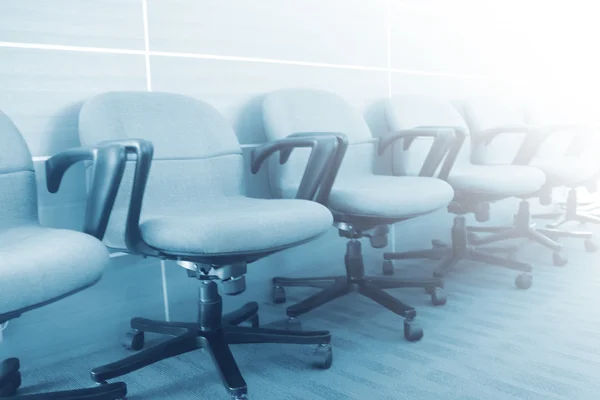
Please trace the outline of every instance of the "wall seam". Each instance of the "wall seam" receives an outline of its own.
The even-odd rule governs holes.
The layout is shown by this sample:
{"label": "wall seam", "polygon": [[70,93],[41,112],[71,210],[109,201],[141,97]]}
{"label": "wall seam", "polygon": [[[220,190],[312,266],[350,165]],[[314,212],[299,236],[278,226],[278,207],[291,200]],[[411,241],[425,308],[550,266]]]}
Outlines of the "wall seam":
{"label": "wall seam", "polygon": [[[144,53],[145,61],[146,83],[146,92],[152,92],[152,84],[151,63],[150,54],[151,56],[150,46],[148,12],[148,0],[142,0],[142,14],[144,30],[144,46],[145,48]],[[170,321],[170,314],[167,279],[166,272],[166,263],[164,260],[160,260],[161,281],[163,302],[166,321]]]}
{"label": "wall seam", "polygon": [[0,48],[15,48],[37,50],[66,51],[89,53],[119,54],[128,55],[143,55],[146,59],[147,78],[146,85],[151,87],[150,56],[190,58],[213,60],[262,63],[269,64],[288,65],[310,67],[369,71],[374,72],[399,73],[409,75],[434,76],[455,79],[469,79],[497,81],[499,79],[492,76],[463,74],[450,72],[403,69],[395,68],[345,64],[324,63],[292,60],[259,58],[198,53],[184,53],[160,51],[111,48],[90,47],[16,42],[4,42],[0,41]]}

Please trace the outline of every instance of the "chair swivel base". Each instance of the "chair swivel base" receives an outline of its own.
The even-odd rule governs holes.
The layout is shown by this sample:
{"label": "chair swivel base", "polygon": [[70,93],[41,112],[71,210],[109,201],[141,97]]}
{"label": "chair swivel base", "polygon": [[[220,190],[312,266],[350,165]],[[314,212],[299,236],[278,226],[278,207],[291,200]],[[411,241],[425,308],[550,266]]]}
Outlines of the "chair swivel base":
{"label": "chair swivel base", "polygon": [[15,395],[21,384],[21,379],[20,364],[18,358],[9,358],[0,363],[0,398],[9,398],[13,400],[116,400],[125,399],[127,392],[126,383],[120,382],[104,385],[92,388],[46,393],[40,393],[25,395]]}
{"label": "chair swivel base", "polygon": [[600,217],[597,216],[580,209],[578,201],[576,189],[571,189],[568,194],[564,212],[558,212],[534,215],[535,218],[556,218],[555,222],[550,223],[546,225],[551,232],[547,235],[552,238],[568,237],[583,238],[585,250],[589,252],[596,252],[599,246],[593,241],[591,232],[571,231],[559,230],[560,227],[571,222],[576,222],[582,224],[591,223],[600,224]]}
{"label": "chair swivel base", "polygon": [[[590,232],[571,232],[558,229],[548,228],[536,228],[534,223],[531,223],[531,214],[528,201],[522,200],[519,206],[519,210],[515,216],[515,224],[511,227],[470,227],[469,230],[473,235],[470,240],[473,245],[483,245],[499,241],[520,238],[525,238],[538,243],[552,250],[553,250],[553,264],[557,266],[563,266],[567,264],[568,260],[562,252],[562,246],[555,239],[566,237],[587,239],[591,239],[593,234]],[[477,232],[485,232],[491,234],[483,238],[479,238],[474,235]]]}
{"label": "chair swivel base", "polygon": [[308,287],[323,288],[323,290],[308,298],[287,308],[286,313],[289,318],[288,322],[290,327],[300,326],[297,317],[325,304],[355,291],[383,306],[389,310],[405,318],[404,325],[404,337],[410,341],[419,341],[423,336],[423,331],[416,319],[416,309],[402,302],[384,291],[385,289],[402,288],[425,288],[430,295],[434,305],[442,305],[446,303],[446,297],[443,291],[443,281],[439,278],[413,279],[390,279],[385,277],[365,276],[361,244],[358,240],[351,240],[347,245],[347,252],[345,257],[346,271],[346,276],[337,276],[302,278],[291,278],[277,277],[273,278],[273,302],[280,304],[286,302],[285,287]]}
{"label": "chair swivel base", "polygon": [[[156,321],[140,318],[131,319],[132,332],[127,335],[127,348],[140,351],[122,360],[93,369],[91,374],[94,381],[101,383],[137,370],[162,360],[203,348],[210,354],[213,362],[218,370],[225,388],[232,399],[238,400],[247,399],[247,385],[236,363],[229,346],[233,344],[245,344],[268,343],[316,345],[315,364],[318,368],[328,369],[332,363],[331,334],[326,331],[312,331],[308,332],[258,328],[258,304],[252,302],[233,312],[225,315],[222,314],[222,300],[215,282],[211,280],[202,280],[200,284],[199,297],[199,318],[197,323]],[[144,332],[156,333],[171,337],[152,347],[144,349]],[[245,321],[251,322],[252,327],[238,326]]]}
{"label": "chair swivel base", "polygon": [[499,257],[490,253],[496,252],[513,251],[513,248],[507,247],[480,249],[475,249],[470,246],[468,242],[468,233],[464,215],[455,217],[452,229],[452,246],[447,246],[438,241],[434,241],[434,247],[431,249],[412,251],[399,253],[384,253],[383,273],[387,275],[394,274],[394,269],[392,260],[423,259],[442,260],[433,273],[435,277],[444,277],[448,272],[452,270],[462,261],[471,261],[510,269],[523,272],[515,278],[516,287],[523,289],[529,289],[532,285],[533,281],[531,273],[532,269],[532,265],[511,259]]}

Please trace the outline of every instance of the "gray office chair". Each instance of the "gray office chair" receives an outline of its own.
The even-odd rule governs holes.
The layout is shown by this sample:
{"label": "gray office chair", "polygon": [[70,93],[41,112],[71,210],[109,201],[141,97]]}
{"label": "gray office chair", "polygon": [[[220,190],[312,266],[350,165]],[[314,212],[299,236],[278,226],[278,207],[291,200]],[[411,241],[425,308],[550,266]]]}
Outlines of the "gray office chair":
{"label": "gray office chair", "polygon": [[[541,147],[550,136],[550,131],[527,123],[525,109],[516,104],[489,98],[481,98],[466,103],[463,111],[465,119],[473,135],[481,137],[485,132],[494,132],[517,135],[526,135],[512,162],[513,165],[530,166]],[[553,251],[553,264],[559,266],[564,266],[568,261],[562,250],[562,246],[555,239],[565,237],[591,238],[591,233],[571,232],[553,228],[537,228],[532,220],[528,198],[524,197],[521,201],[512,227],[490,227],[482,228],[480,232],[494,232],[486,237],[472,240],[473,244],[487,244],[507,239],[526,238],[543,245]],[[477,163],[490,163],[493,157],[488,150],[488,143],[482,142],[477,151]],[[548,193],[548,188],[553,186],[555,177],[550,173],[544,182],[544,187],[536,194],[528,197],[540,197],[542,202],[547,201]],[[513,143],[519,143],[519,136],[513,136]]]}
{"label": "gray office chair", "polygon": [[[467,226],[465,216],[472,212],[478,221],[483,222],[489,220],[489,204],[510,197],[527,198],[537,193],[543,186],[545,179],[542,172],[533,167],[517,165],[475,165],[472,159],[477,148],[495,139],[502,131],[489,130],[479,132],[478,136],[471,135],[463,118],[450,101],[417,95],[403,95],[394,97],[386,103],[385,114],[389,131],[393,132],[410,128],[425,127],[452,128],[456,133],[458,139],[436,174],[439,179],[446,181],[453,187],[455,194],[454,198],[448,209],[456,215],[451,232],[451,245],[446,244],[438,240],[434,240],[432,249],[420,250],[398,253],[385,253],[383,269],[385,274],[394,274],[393,260],[429,258],[442,260],[435,272],[435,276],[444,276],[460,262],[465,260],[507,268],[523,272],[514,280],[518,288],[527,289],[532,285],[531,265],[518,261],[497,256],[492,253],[516,251],[513,247],[475,248],[472,244],[470,238],[473,232],[479,232],[488,228]],[[411,169],[409,157],[415,157],[413,149],[396,146],[393,150],[393,163],[394,173],[398,175],[410,174]]]}
{"label": "gray office chair", "polygon": [[[108,251],[98,238],[102,237],[108,218],[108,213],[116,194],[117,183],[123,171],[117,167],[120,159],[126,156],[121,148],[107,147],[92,149],[74,149],[55,156],[47,162],[48,189],[52,192],[58,191],[63,174],[73,163],[84,160],[93,160],[92,188],[89,198],[84,233],[68,230],[47,228],[39,224],[36,179],[30,152],[17,128],[6,115],[0,112],[0,139],[2,146],[0,161],[0,324],[4,324],[26,312],[54,302],[93,285],[100,279],[103,270],[109,262]],[[124,398],[127,392],[124,382],[94,388],[10,397],[14,399],[49,400],[112,400]],[[0,397],[14,396],[21,384],[20,364],[18,358],[10,358],[0,363]]]}
{"label": "gray office chair", "polygon": [[[330,169],[330,175],[319,191],[318,201],[327,206],[334,215],[334,223],[341,237],[348,239],[345,261],[346,274],[342,276],[329,276],[306,278],[292,278],[274,277],[273,282],[273,299],[276,304],[286,302],[285,286],[325,288],[316,294],[288,308],[286,312],[292,324],[297,321],[297,317],[337,298],[350,293],[356,288],[360,294],[369,298],[404,318],[404,335],[407,340],[416,341],[422,338],[423,332],[415,318],[416,310],[386,293],[384,289],[415,287],[425,288],[431,296],[433,305],[445,305],[446,297],[442,290],[443,282],[439,278],[411,279],[391,279],[382,276],[366,276],[360,238],[369,237],[374,248],[386,247],[388,230],[384,226],[430,213],[446,206],[452,198],[453,192],[448,183],[429,177],[399,177],[375,175],[373,171],[374,155],[396,141],[411,139],[418,136],[429,136],[437,139],[436,149],[430,156],[424,175],[436,167],[443,157],[455,135],[449,130],[410,130],[396,133],[378,141],[374,139],[364,119],[342,98],[326,91],[311,89],[284,89],[267,94],[263,103],[263,118],[267,140],[273,141],[304,134],[327,133],[337,134],[347,142],[346,154],[338,159]],[[301,171],[306,155],[297,153],[291,157],[288,163],[282,166],[273,161],[270,167],[270,181],[274,197],[290,198],[300,183]]]}
{"label": "gray office chair", "polygon": [[[550,195],[553,189],[560,187],[568,187],[568,193],[566,201],[562,206],[565,210],[554,212],[534,215],[534,217],[556,219],[547,225],[548,228],[558,228],[572,222],[584,224],[589,223],[600,224],[600,217],[579,205],[578,188],[585,188],[592,193],[597,190],[597,182],[600,175],[600,160],[597,156],[597,149],[600,142],[600,133],[598,128],[581,124],[574,124],[567,119],[556,117],[561,113],[538,113],[530,111],[527,115],[527,122],[541,128],[551,136],[533,159],[530,164],[544,171],[547,177],[547,190]],[[597,250],[597,245],[592,239],[592,232],[586,232],[569,230],[570,236],[583,238],[586,251],[593,252]]]}
{"label": "gray office chair", "polygon": [[[134,371],[164,359],[203,348],[211,355],[229,395],[235,399],[246,399],[247,387],[229,348],[230,344],[277,343],[317,345],[316,362],[320,368],[329,368],[332,362],[331,337],[328,331],[309,332],[258,328],[258,304],[252,301],[233,313],[224,315],[216,281],[221,280],[226,294],[235,295],[244,291],[247,266],[263,257],[316,239],[328,230],[332,222],[332,215],[324,206],[312,201],[327,164],[337,147],[337,138],[331,137],[285,139],[258,147],[252,151],[251,169],[254,174],[271,154],[280,152],[279,162],[285,163],[294,148],[307,147],[312,148],[303,179],[294,199],[285,200],[249,198],[244,193],[244,160],[236,135],[224,117],[208,104],[184,95],[154,92],[114,92],[97,95],[82,106],[79,122],[81,142],[92,146],[102,142],[124,145],[134,159],[127,165],[105,236],[105,243],[111,248],[131,254],[177,261],[199,285],[198,318],[197,322],[169,322],[132,318],[127,347],[139,352],[120,361],[93,369],[92,378],[97,382],[103,382]],[[145,331],[172,337],[157,345],[142,350]],[[238,326],[249,321],[252,327]]]}

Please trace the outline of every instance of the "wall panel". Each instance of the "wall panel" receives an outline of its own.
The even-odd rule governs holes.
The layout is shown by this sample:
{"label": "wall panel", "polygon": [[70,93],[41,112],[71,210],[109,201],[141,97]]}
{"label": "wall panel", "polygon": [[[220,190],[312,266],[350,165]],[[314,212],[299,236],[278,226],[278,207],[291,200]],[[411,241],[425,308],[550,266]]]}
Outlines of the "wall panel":
{"label": "wall panel", "polygon": [[387,67],[387,51],[385,17],[386,7],[385,3],[359,0],[264,0],[258,1],[230,0],[185,0],[173,1],[149,0],[148,5],[150,50],[191,53],[205,53],[226,56],[268,58],[311,62],[346,64]]}
{"label": "wall panel", "polygon": [[17,42],[43,44],[94,47],[136,49],[140,50],[144,48],[142,5],[141,0],[2,0],[0,4],[0,42]]}

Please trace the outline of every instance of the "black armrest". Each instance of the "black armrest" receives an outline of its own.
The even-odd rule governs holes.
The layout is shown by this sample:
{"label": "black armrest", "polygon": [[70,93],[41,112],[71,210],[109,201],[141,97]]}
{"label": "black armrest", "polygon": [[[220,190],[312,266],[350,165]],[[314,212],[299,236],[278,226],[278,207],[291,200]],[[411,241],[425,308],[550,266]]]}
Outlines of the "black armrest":
{"label": "black armrest", "polygon": [[146,244],[142,237],[139,225],[145,190],[152,162],[154,147],[150,141],[138,139],[126,139],[103,142],[102,145],[117,145],[125,149],[128,159],[135,160],[135,167],[132,185],[129,207],[127,213],[125,232],[125,243],[129,252],[133,254],[153,255],[158,256],[159,252]]}
{"label": "black armrest", "polygon": [[309,159],[299,186],[296,198],[310,200],[315,200],[315,197],[327,169],[337,149],[338,140],[335,136],[326,134],[318,134],[298,133],[279,140],[263,144],[252,150],[251,157],[251,171],[254,175],[259,171],[262,164],[269,156],[278,151],[280,152],[280,164],[284,164],[288,161],[292,151],[296,148],[312,148]]}
{"label": "black armrest", "polygon": [[383,154],[386,148],[399,140],[404,140],[404,150],[408,150],[415,138],[422,137],[429,137],[434,138],[434,142],[431,147],[420,171],[419,176],[433,176],[442,161],[449,151],[456,138],[455,129],[446,127],[418,127],[415,128],[397,131],[383,137],[379,139],[379,144],[378,151],[379,155]]}
{"label": "black armrest", "polygon": [[126,153],[124,147],[107,145],[93,148],[74,148],[55,155],[46,161],[46,174],[47,188],[50,193],[56,193],[59,189],[65,172],[73,165],[81,161],[93,161],[91,186],[88,196],[85,220],[83,231],[100,239],[104,237],[110,215],[118,190],[119,184],[122,178],[126,161]]}
{"label": "black armrest", "polygon": [[323,205],[327,205],[332,188],[346,153],[349,143],[347,136],[345,134],[337,132],[321,132],[317,133],[313,132],[303,132],[290,135],[292,137],[301,137],[322,136],[335,137],[337,144],[336,150],[332,153],[328,163],[324,169],[325,173],[322,179],[315,201]]}
{"label": "black armrest", "polygon": [[450,129],[454,131],[454,140],[449,149],[443,162],[442,166],[438,175],[438,178],[446,181],[459,153],[466,139],[469,134],[466,129],[460,126],[422,126],[418,128],[427,129]]}
{"label": "black armrest", "polygon": [[490,144],[494,138],[500,135],[510,133],[518,133],[525,134],[525,137],[514,158],[512,164],[515,165],[526,165],[530,163],[532,159],[537,153],[540,147],[549,136],[548,131],[531,125],[508,125],[506,126],[501,126],[485,130],[472,135],[473,138],[483,142],[486,145]]}

